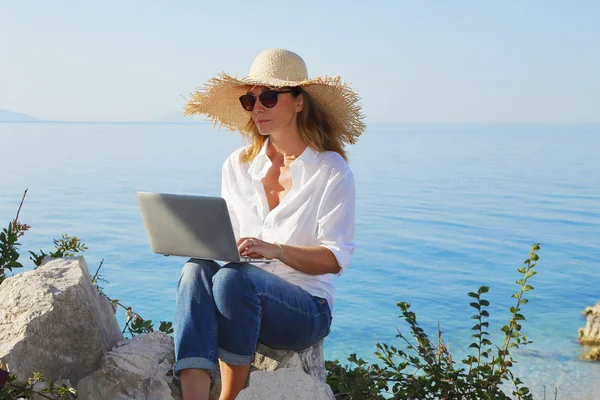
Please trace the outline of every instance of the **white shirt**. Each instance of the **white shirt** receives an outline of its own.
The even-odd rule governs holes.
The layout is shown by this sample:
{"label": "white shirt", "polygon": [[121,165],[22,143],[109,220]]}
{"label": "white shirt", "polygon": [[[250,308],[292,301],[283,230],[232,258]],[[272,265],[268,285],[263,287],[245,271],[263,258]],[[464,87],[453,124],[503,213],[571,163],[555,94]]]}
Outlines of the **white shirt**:
{"label": "white shirt", "polygon": [[[333,252],[341,269],[338,276],[349,266],[355,246],[353,242],[355,226],[355,191],[353,175],[347,164],[339,154],[331,151],[317,152],[307,146],[304,152],[289,165],[292,178],[292,186],[289,192],[273,210],[269,208],[262,181],[272,164],[266,153],[268,139],[260,152],[251,162],[243,163],[239,161],[240,155],[246,148],[241,148],[233,152],[223,164],[222,175],[222,196],[227,203],[236,239],[243,237],[255,237],[271,243],[276,242],[289,245],[306,247],[321,246],[328,248]],[[289,282],[301,287],[313,295],[327,299],[329,306],[333,310],[334,287],[331,274],[311,275],[292,268],[282,262],[267,263],[257,263],[256,265],[277,275]]]}

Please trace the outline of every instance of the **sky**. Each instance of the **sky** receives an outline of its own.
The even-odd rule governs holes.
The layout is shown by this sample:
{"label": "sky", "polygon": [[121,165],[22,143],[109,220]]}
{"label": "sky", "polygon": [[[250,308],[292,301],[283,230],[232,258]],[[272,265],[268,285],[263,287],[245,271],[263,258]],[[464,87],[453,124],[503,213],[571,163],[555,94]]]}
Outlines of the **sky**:
{"label": "sky", "polygon": [[349,1],[193,1],[115,0],[63,1],[0,0],[0,109],[29,114],[39,119],[69,121],[152,121],[181,111],[188,94],[221,71],[245,77],[255,56],[263,49],[278,47],[294,51],[305,59],[310,77],[339,75],[360,94],[367,123],[600,123],[600,1],[507,0],[503,1]]}

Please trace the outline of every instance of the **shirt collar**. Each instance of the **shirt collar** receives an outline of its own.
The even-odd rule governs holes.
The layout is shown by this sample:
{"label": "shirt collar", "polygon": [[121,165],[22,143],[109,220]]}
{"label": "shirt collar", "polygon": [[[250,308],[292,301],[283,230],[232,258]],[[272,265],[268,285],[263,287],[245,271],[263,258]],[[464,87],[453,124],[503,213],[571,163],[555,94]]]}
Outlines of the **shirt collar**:
{"label": "shirt collar", "polygon": [[312,165],[317,163],[318,156],[318,152],[317,152],[307,145],[306,149],[304,151],[293,163],[297,162],[299,160],[304,163]]}
{"label": "shirt collar", "polygon": [[267,155],[267,148],[269,140],[267,137],[267,139],[259,152],[256,157],[252,160],[248,171],[250,175],[255,181],[259,181],[265,176],[268,169],[271,165],[271,162]]}
{"label": "shirt collar", "polygon": [[[263,178],[272,164],[267,154],[267,148],[269,141],[269,137],[267,139],[259,152],[252,162],[249,169],[249,173],[255,180],[259,180]],[[290,167],[295,167],[303,164],[310,165],[315,165],[318,161],[318,152],[307,146],[303,153],[290,164]]]}
{"label": "shirt collar", "polygon": [[[317,163],[318,151],[313,150],[308,144],[306,148],[300,156],[296,158],[292,164],[300,160],[302,162],[308,164],[313,164]],[[267,148],[269,143],[269,139],[268,137],[261,149],[255,158],[253,163],[258,162],[262,163],[270,161],[267,155]]]}
{"label": "shirt collar", "polygon": [[268,159],[267,153],[267,149],[269,141],[269,140],[268,136],[267,138],[261,149],[255,158],[256,159],[262,158],[266,158]]}

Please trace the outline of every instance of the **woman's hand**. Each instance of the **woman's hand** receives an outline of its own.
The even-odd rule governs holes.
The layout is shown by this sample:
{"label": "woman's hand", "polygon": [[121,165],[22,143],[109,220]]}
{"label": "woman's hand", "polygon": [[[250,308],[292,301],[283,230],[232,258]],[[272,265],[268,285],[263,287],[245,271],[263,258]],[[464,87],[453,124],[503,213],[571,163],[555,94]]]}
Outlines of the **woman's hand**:
{"label": "woman's hand", "polygon": [[280,253],[279,246],[253,237],[241,237],[237,242],[239,252],[241,256],[253,258],[260,258],[273,259],[278,258]]}
{"label": "woman's hand", "polygon": [[278,245],[261,240],[254,237],[242,237],[237,242],[239,252],[241,256],[253,258],[278,259],[290,267],[302,272],[313,275],[320,275],[329,273],[336,274],[341,271],[336,258],[331,250],[323,246],[307,247],[302,247],[287,245],[282,245],[281,249]]}

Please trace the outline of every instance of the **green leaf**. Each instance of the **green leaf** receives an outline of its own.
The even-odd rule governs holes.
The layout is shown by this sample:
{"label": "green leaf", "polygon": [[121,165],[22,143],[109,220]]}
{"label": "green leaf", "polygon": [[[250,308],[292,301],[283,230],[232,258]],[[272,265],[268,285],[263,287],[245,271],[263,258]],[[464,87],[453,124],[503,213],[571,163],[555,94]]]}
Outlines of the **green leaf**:
{"label": "green leaf", "polygon": [[527,271],[527,267],[521,267],[523,268],[519,268],[518,271],[520,273],[525,274]]}
{"label": "green leaf", "polygon": [[518,321],[521,320],[525,320],[525,318],[522,314],[518,313],[517,313],[514,315],[514,319]]}
{"label": "green leaf", "polygon": [[517,284],[519,285],[523,285],[525,281],[523,280],[525,279],[519,279],[521,280],[517,280],[516,283]]}
{"label": "green leaf", "polygon": [[480,310],[480,306],[479,303],[473,302],[472,303],[471,301],[470,306],[478,310]]}
{"label": "green leaf", "polygon": [[485,293],[489,292],[489,287],[487,286],[481,286],[478,291],[479,294]]}
{"label": "green leaf", "polygon": [[490,304],[488,300],[481,299],[480,302],[481,305],[484,306],[489,306],[489,304]]}
{"label": "green leaf", "polygon": [[510,330],[510,328],[506,325],[505,325],[501,328],[501,332],[502,331],[506,334],[508,334]]}
{"label": "green leaf", "polygon": [[159,331],[164,333],[167,334],[172,334],[174,331],[172,327],[172,322],[160,321]]}
{"label": "green leaf", "polygon": [[525,278],[527,279],[537,274],[537,271],[531,270],[533,271],[529,271],[526,275]]}
{"label": "green leaf", "polygon": [[526,304],[528,303],[528,299],[524,298],[521,298],[520,300],[520,304]]}
{"label": "green leaf", "polygon": [[534,289],[534,287],[530,285],[525,285],[523,288],[523,292],[529,291]]}
{"label": "green leaf", "polygon": [[478,294],[473,292],[469,292],[468,295],[470,297],[477,298],[478,300],[479,296]]}

